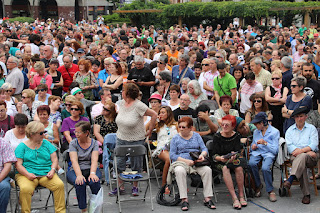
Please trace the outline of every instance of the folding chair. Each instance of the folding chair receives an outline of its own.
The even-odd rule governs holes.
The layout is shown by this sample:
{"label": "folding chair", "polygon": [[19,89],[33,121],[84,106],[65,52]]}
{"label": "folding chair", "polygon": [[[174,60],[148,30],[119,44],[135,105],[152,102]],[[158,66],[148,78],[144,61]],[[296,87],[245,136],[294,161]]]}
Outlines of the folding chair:
{"label": "folding chair", "polygon": [[[114,153],[114,159],[116,175],[119,179],[125,182],[138,182],[143,181],[147,182],[147,186],[143,198],[139,198],[123,199],[120,198],[120,190],[117,190],[117,200],[119,207],[119,212],[121,212],[121,203],[122,201],[141,200],[145,201],[146,195],[148,189],[149,187],[150,195],[150,199],[151,203],[152,211],[154,210],[152,197],[152,193],[150,177],[149,167],[147,166],[147,173],[137,173],[142,176],[142,178],[136,179],[131,179],[123,177],[118,173],[117,162],[117,157],[134,157],[143,156],[145,157],[146,165],[149,165],[148,164],[147,150],[146,149],[143,145],[120,145],[115,148]],[[117,188],[120,189],[120,186],[118,180],[117,183]]]}
{"label": "folding chair", "polygon": [[162,163],[161,161],[155,164],[154,160],[156,159],[152,156],[153,153],[150,146],[150,141],[152,141],[151,139],[149,142],[149,138],[146,138],[146,141],[145,141],[147,145],[150,158],[152,166],[152,173],[151,171],[150,176],[153,172],[155,174],[155,178],[157,182],[158,188],[160,188],[159,179],[159,178],[156,171],[156,167],[160,165]]}

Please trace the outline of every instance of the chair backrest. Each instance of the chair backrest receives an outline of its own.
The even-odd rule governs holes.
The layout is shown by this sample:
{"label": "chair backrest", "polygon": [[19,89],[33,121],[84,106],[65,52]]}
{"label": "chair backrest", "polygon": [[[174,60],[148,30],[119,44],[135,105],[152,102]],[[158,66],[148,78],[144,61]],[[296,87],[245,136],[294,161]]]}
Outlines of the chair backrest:
{"label": "chair backrest", "polygon": [[118,157],[123,157],[125,156],[132,157],[146,155],[146,148],[142,145],[117,145],[114,151],[115,156]]}

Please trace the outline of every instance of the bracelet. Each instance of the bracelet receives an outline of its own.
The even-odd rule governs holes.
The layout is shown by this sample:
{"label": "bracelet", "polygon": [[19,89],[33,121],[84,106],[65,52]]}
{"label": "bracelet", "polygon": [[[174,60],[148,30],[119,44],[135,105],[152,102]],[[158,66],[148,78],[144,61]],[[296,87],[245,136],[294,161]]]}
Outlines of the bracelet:
{"label": "bracelet", "polygon": [[56,173],[58,171],[54,168],[51,168],[52,171],[53,169]]}
{"label": "bracelet", "polygon": [[93,175],[97,174],[95,172],[91,172],[90,174],[95,174]]}

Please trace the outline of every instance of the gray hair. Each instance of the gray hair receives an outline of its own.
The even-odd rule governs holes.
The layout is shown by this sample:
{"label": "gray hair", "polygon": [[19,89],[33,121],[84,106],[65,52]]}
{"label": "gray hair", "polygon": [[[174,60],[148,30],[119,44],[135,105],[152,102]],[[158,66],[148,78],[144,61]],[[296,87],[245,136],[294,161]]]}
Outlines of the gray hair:
{"label": "gray hair", "polygon": [[187,84],[192,80],[188,77],[186,77],[182,79],[181,82],[187,81],[186,82]]}
{"label": "gray hair", "polygon": [[89,49],[91,49],[95,47],[99,47],[94,43],[91,43]]}
{"label": "gray hair", "polygon": [[290,69],[291,69],[292,65],[292,61],[290,57],[286,56],[284,56],[281,60],[281,62],[285,68]]}
{"label": "gray hair", "polygon": [[254,57],[254,58],[250,60],[250,62],[254,62],[256,65],[260,65],[262,68],[264,65],[261,58],[259,57]]}
{"label": "gray hair", "polygon": [[308,54],[307,60],[311,60],[311,64],[314,60],[314,55],[312,54]]}
{"label": "gray hair", "polygon": [[[188,86],[192,84],[193,86],[195,96],[196,95],[200,95],[202,93],[200,84],[199,83],[197,80],[191,80],[188,84]],[[189,89],[188,92],[190,95]]]}
{"label": "gray hair", "polygon": [[135,55],[134,60],[134,62],[144,62],[144,57],[139,55]]}
{"label": "gray hair", "polygon": [[160,61],[165,61],[163,62],[168,63],[168,57],[165,53],[164,55],[160,55],[159,60]]}
{"label": "gray hair", "polygon": [[262,44],[260,43],[255,43],[253,46],[253,47],[258,46],[259,46],[261,50],[264,50],[264,48]]}
{"label": "gray hair", "polygon": [[227,52],[223,49],[221,49],[216,52],[219,53],[223,56],[224,61],[225,59],[226,61]]}
{"label": "gray hair", "polygon": [[183,54],[181,55],[180,55],[179,59],[181,59],[185,60],[187,64],[189,63],[189,59],[190,59],[188,55],[187,54]]}
{"label": "gray hair", "polygon": [[208,50],[209,51],[216,51],[216,47],[214,46],[210,46]]}
{"label": "gray hair", "polygon": [[168,71],[163,71],[159,73],[159,76],[163,79],[161,80],[165,80],[167,82],[171,82],[172,81],[172,77],[170,72]]}
{"label": "gray hair", "polygon": [[291,79],[291,83],[292,82],[294,81],[297,82],[297,83],[299,87],[302,86],[303,86],[304,89],[307,83],[307,79],[305,77],[301,76],[297,76]]}
{"label": "gray hair", "polygon": [[219,63],[219,59],[215,57],[212,57],[208,60],[212,60],[215,61],[216,64]]}
{"label": "gray hair", "polygon": [[8,60],[11,59],[13,63],[14,62],[18,67],[19,61],[19,59],[18,58],[14,56],[10,56],[8,59]]}
{"label": "gray hair", "polygon": [[51,52],[54,52],[54,47],[51,45],[47,45],[45,46],[49,46]]}
{"label": "gray hair", "polygon": [[67,55],[63,55],[63,60],[65,57],[69,57],[70,62],[73,62],[73,56],[70,54],[65,54]]}

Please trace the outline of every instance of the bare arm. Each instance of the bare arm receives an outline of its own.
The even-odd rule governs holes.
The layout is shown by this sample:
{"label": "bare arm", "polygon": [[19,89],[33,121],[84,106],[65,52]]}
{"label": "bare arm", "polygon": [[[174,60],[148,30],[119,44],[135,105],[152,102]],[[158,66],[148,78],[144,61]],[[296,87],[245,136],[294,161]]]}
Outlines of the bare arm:
{"label": "bare arm", "polygon": [[91,164],[90,173],[92,172],[96,173],[97,167],[98,167],[98,163],[99,151],[92,151],[91,158]]}
{"label": "bare arm", "polygon": [[52,142],[58,145],[59,145],[60,140],[59,133],[59,127],[55,124],[53,124],[53,132],[54,140]]}
{"label": "bare arm", "polygon": [[203,84],[203,88],[208,91],[213,92],[213,88],[212,88],[208,86],[206,81],[204,81]]}
{"label": "bare arm", "polygon": [[221,107],[219,101],[220,103],[219,99],[220,101],[220,97],[218,92],[216,91],[214,91],[214,95],[215,99],[219,106],[220,107]]}
{"label": "bare arm", "polygon": [[147,109],[147,110],[144,115],[146,116],[150,116],[151,118],[149,126],[149,129],[147,131],[147,136],[151,136],[151,134],[154,128],[157,117],[157,113],[153,110],[151,109]]}
{"label": "bare arm", "polygon": [[72,137],[70,135],[70,131],[64,131],[63,134],[69,144],[72,140]]}
{"label": "bare arm", "polygon": [[234,104],[235,103],[237,92],[236,88],[230,90],[232,94],[231,93],[231,97]]}
{"label": "bare arm", "polygon": [[100,133],[100,125],[96,124],[94,124],[93,129],[94,134],[96,138],[99,142],[103,143],[104,140],[101,134]]}
{"label": "bare arm", "polygon": [[12,163],[10,162],[8,162],[4,164],[3,167],[3,168],[0,174],[0,182],[6,178],[11,170],[11,167]]}
{"label": "bare arm", "polygon": [[55,87],[59,87],[63,86],[63,82],[64,82],[62,77],[61,75],[59,83],[55,83]]}
{"label": "bare arm", "polygon": [[78,157],[77,152],[69,152],[70,159],[72,164],[73,170],[74,170],[77,177],[82,175],[82,172],[79,165],[78,161]]}
{"label": "bare arm", "polygon": [[121,75],[116,81],[114,84],[109,85],[105,83],[104,86],[105,88],[109,88],[110,90],[114,90],[120,87],[121,85],[122,83],[123,85],[123,78]]}

